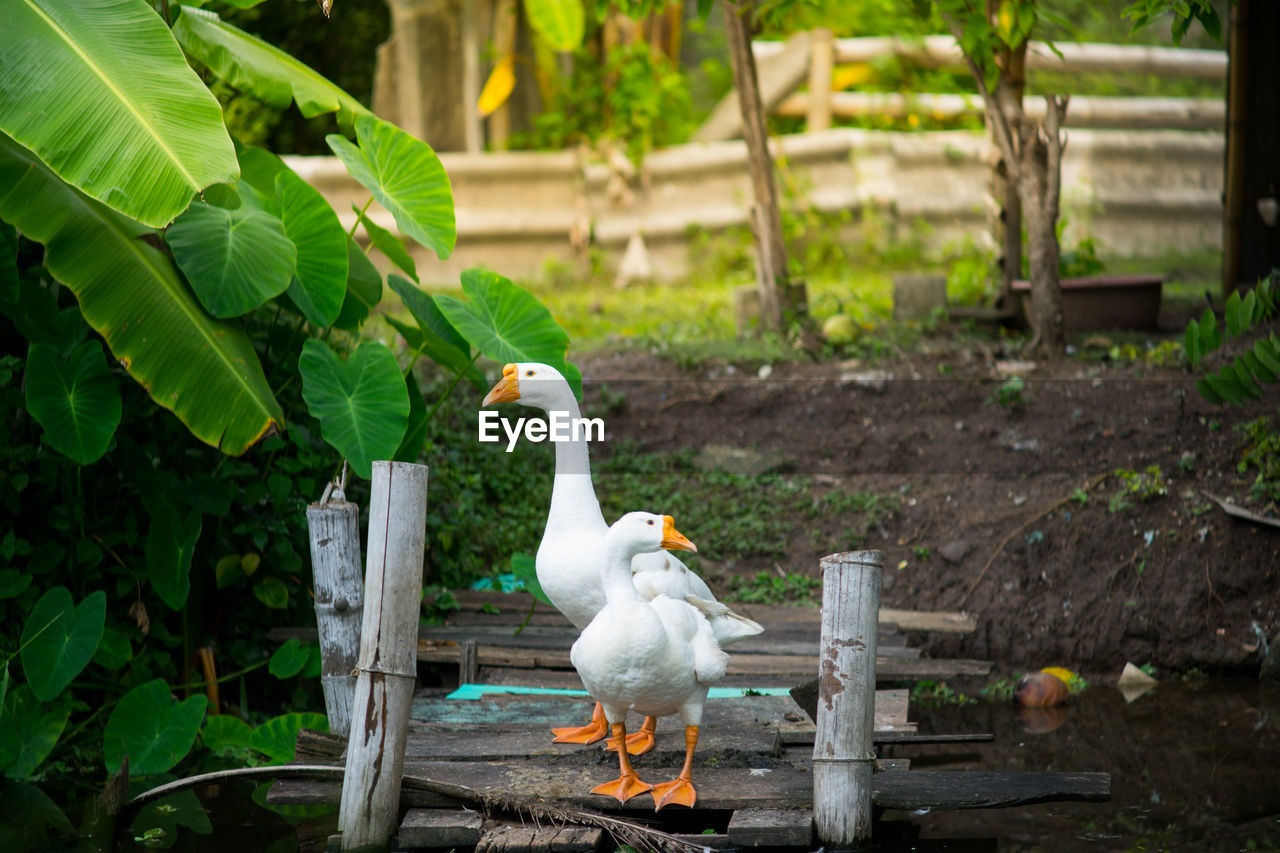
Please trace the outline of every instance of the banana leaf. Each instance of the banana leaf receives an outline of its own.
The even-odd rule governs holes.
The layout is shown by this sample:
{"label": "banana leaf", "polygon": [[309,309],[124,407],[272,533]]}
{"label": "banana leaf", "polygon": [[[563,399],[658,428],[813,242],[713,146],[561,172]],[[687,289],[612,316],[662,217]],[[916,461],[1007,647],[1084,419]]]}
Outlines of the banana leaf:
{"label": "banana leaf", "polygon": [[45,244],[47,269],[76,295],[86,321],[105,339],[111,351],[158,404],[174,412],[199,439],[237,456],[274,428],[283,428],[284,415],[268,384],[250,340],[238,323],[216,320],[207,313],[178,274],[169,257],[148,242],[159,238],[152,230],[87,197],[66,184],[30,152],[0,134],[0,218],[15,225],[27,238]]}
{"label": "banana leaf", "polygon": [[165,23],[146,0],[100,0],[90,3],[67,0],[17,0],[3,4],[4,37],[0,37],[0,130],[37,155],[59,177],[121,213],[154,227],[164,226],[185,209],[196,192],[211,184],[233,180],[239,170],[218,102],[188,64]]}

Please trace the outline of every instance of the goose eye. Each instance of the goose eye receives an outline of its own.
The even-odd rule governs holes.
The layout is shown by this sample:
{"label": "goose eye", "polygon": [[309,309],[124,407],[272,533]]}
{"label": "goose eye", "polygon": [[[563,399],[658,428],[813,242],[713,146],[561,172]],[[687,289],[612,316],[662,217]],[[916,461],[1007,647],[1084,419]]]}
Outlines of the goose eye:
{"label": "goose eye", "polygon": [[650,519],[650,520],[646,521],[649,526],[653,526],[654,525],[654,521]]}
{"label": "goose eye", "polygon": [[530,369],[526,371],[526,376],[531,378],[534,374],[534,370]]}

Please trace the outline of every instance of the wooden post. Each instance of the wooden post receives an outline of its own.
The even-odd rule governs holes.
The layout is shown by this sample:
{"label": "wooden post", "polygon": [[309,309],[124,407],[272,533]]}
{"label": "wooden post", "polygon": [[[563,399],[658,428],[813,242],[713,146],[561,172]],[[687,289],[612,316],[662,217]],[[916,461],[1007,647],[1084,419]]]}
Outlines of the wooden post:
{"label": "wooden post", "polygon": [[883,553],[877,550],[833,554],[822,559],[823,583],[820,647],[818,713],[813,757],[814,821],[819,842],[839,849],[870,843],[872,819],[871,780],[875,759],[872,740],[874,726],[875,666]]}
{"label": "wooden post", "polygon": [[811,46],[811,61],[809,81],[809,101],[806,122],[806,131],[816,131],[825,130],[831,127],[831,100],[834,59],[834,38],[830,29],[821,28],[813,31]]}
{"label": "wooden post", "polygon": [[343,851],[384,849],[397,825],[405,745],[416,674],[417,634],[425,542],[428,472],[427,466],[379,460],[373,464],[363,620],[357,681],[339,817]]}
{"label": "wooden post", "polygon": [[355,673],[360,642],[363,586],[358,506],[347,501],[340,487],[330,484],[322,500],[309,506],[307,510],[318,634],[322,658],[322,684],[330,732],[345,737],[349,736],[352,706],[356,683]]}

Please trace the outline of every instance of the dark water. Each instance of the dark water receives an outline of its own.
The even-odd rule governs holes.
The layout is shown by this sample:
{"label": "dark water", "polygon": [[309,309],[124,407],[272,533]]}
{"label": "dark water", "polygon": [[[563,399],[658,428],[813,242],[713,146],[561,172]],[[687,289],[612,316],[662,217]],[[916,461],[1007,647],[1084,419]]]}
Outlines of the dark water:
{"label": "dark water", "polygon": [[912,767],[942,769],[1102,771],[1111,773],[1112,801],[1100,804],[1060,803],[1010,809],[885,816],[905,820],[921,839],[988,840],[988,847],[938,847],[886,844],[882,849],[996,849],[1002,851],[1280,851],[1280,689],[1260,689],[1255,681],[1208,681],[1162,685],[1131,702],[1109,687],[1091,687],[1066,707],[1039,712],[996,703],[911,711],[923,731],[991,731],[994,743],[951,747],[899,748],[897,755],[912,758]]}
{"label": "dark water", "polygon": [[[910,711],[922,732],[992,732],[995,743],[899,748],[889,756],[911,758],[913,768],[949,769],[1103,771],[1111,773],[1113,801],[1101,804],[1063,803],[1008,809],[959,812],[887,813],[877,825],[875,849],[887,853],[903,851],[1187,851],[1280,851],[1280,690],[1263,690],[1253,681],[1210,681],[1187,684],[1164,684],[1130,703],[1112,688],[1093,687],[1075,699],[1069,707],[1034,715],[999,702]],[[247,783],[208,787],[150,807],[118,831],[114,851],[171,850],[287,853],[324,849],[324,840],[337,824],[333,809],[268,809],[261,805],[266,786]],[[8,798],[0,810],[33,808]],[[82,839],[81,844],[61,849],[105,850]],[[143,841],[151,829],[154,847]],[[5,850],[22,849],[18,843],[4,845]]]}

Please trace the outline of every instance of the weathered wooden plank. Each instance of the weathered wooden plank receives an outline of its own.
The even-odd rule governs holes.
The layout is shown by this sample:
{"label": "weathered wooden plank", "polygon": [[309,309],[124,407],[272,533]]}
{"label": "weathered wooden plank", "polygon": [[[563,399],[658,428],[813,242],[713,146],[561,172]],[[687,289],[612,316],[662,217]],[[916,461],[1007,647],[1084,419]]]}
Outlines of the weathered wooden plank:
{"label": "weathered wooden plank", "polygon": [[1093,772],[985,771],[917,771],[877,774],[873,778],[873,797],[877,805],[887,808],[912,810],[922,808],[949,810],[1016,806],[1055,801],[1105,802],[1110,800],[1110,774]]}
{"label": "weathered wooden plank", "polygon": [[[431,761],[408,760],[405,764],[405,775],[441,779],[491,794],[509,796],[529,796],[533,791],[540,797],[566,807],[647,816],[653,816],[654,805],[651,797],[639,796],[621,805],[614,798],[590,794],[591,789],[616,775],[616,761],[609,753],[600,753],[600,761],[587,765],[573,765],[533,759],[509,759],[495,762]],[[751,767],[706,767],[695,760],[693,774],[698,790],[698,809],[728,811],[743,808],[774,808],[793,809],[810,807],[812,778],[810,771],[762,755]],[[674,766],[655,767],[645,755],[632,759],[640,778],[654,784],[674,778],[679,768]]]}
{"label": "weathered wooden plank", "polygon": [[[931,659],[901,656],[897,652],[887,655],[876,655],[876,677],[885,680],[914,679],[935,679],[967,675],[986,675],[991,669],[990,662],[961,659]],[[727,677],[772,674],[781,677],[802,677],[817,671],[817,656],[780,654],[731,654],[727,669]],[[568,650],[515,648],[480,644],[477,648],[477,663],[483,667],[506,667],[536,669],[571,669]],[[418,661],[459,665],[461,658],[461,647],[457,644],[434,645],[427,641],[418,641]]]}
{"label": "weathered wooden plank", "polygon": [[809,810],[742,809],[734,812],[728,825],[727,836],[730,841],[741,847],[809,847],[813,836],[813,812]]}
{"label": "weathered wooden plank", "polygon": [[[915,745],[993,742],[994,736],[990,733],[920,733],[913,731],[886,731],[877,726],[877,730],[873,734],[873,742],[878,745]],[[780,729],[777,734],[778,745],[783,748],[812,746],[814,741],[814,730]]]}
{"label": "weathered wooden plank", "polygon": [[[602,744],[581,745],[553,743],[548,726],[476,726],[463,730],[447,725],[414,725],[406,746],[406,760],[492,761],[544,757],[562,764],[578,759],[579,763],[595,763],[603,748]],[[698,759],[712,762],[740,760],[741,756],[778,754],[778,743],[775,727],[768,725],[733,725],[708,728],[704,717],[703,735],[698,746]],[[678,716],[662,719],[655,735],[656,745],[651,755],[678,765],[685,753],[684,728]],[[633,722],[638,729],[640,720],[637,716]]]}
{"label": "weathered wooden plank", "polygon": [[484,833],[476,845],[476,853],[590,853],[600,847],[604,831],[598,828],[575,826],[548,826],[502,824]]}
{"label": "weathered wooden plank", "polygon": [[[766,116],[807,77],[809,68],[811,35],[807,32],[798,32],[789,37],[780,53],[758,62],[757,75],[761,105]],[[711,115],[692,137],[695,142],[711,142],[731,139],[742,134],[743,120],[737,89],[729,92],[713,110]]]}
{"label": "weathered wooden plank", "polygon": [[727,835],[722,833],[695,834],[673,833],[673,837],[682,842],[715,851],[723,850],[727,851],[736,850],[738,845],[731,841]]}
{"label": "weathered wooden plank", "polygon": [[[545,626],[543,632],[514,634],[514,626],[423,626],[419,633],[420,642],[432,649],[451,649],[455,644],[462,651],[468,641],[474,642],[480,647],[568,652],[577,637],[576,631],[556,626]],[[792,656],[816,657],[818,653],[818,641],[815,633],[810,631],[771,633],[766,625],[766,635],[746,639],[725,648],[731,655]],[[882,655],[888,657],[919,657],[922,651],[917,647],[907,647],[902,635],[886,634],[885,639],[889,644],[879,650]]]}
{"label": "weathered wooden plank", "polygon": [[915,611],[886,608],[880,608],[879,621],[897,623],[899,631],[950,633],[971,633],[976,630],[977,622],[973,615],[965,612],[937,612]]}
{"label": "weathered wooden plank", "polygon": [[[923,808],[949,810],[1016,806],[1059,801],[1105,802],[1110,799],[1110,774],[1085,772],[900,770],[896,760],[880,760],[872,781],[872,800],[878,807],[908,810]],[[650,798],[638,797],[624,805],[586,792],[611,775],[613,768],[606,756],[598,766],[564,766],[531,760],[494,762],[406,762],[401,807],[438,808],[449,804],[447,799],[413,784],[418,777],[449,781],[495,795],[526,796],[535,789],[540,796],[568,807],[651,816],[653,806]],[[760,809],[798,810],[812,808],[812,775],[808,768],[775,761],[761,761],[757,767],[694,767],[699,793],[698,809],[715,810]],[[333,783],[289,782],[277,782],[269,793],[267,802],[285,804],[334,804],[341,790]],[[647,781],[661,781],[674,773],[674,767],[654,768],[644,755],[635,760],[638,774]]]}
{"label": "weathered wooden plank", "polygon": [[[899,632],[971,633],[976,629],[976,618],[966,612],[936,612],[886,608],[879,608],[878,619],[881,629],[888,625],[896,625]],[[779,605],[753,605],[734,605],[738,611],[764,625],[791,630],[803,625],[811,626],[815,633],[820,623],[820,611],[819,607]]]}
{"label": "weathered wooden plank", "polygon": [[[550,694],[491,694],[476,700],[451,700],[439,693],[422,690],[415,697],[411,718],[415,723],[462,727],[490,724],[520,726],[560,725],[566,720],[590,715],[591,697]],[[775,725],[804,723],[804,719],[791,696],[752,695],[733,698],[712,698],[706,703],[702,725],[709,729],[765,724]],[[908,691],[903,688],[875,691],[876,727],[906,722],[908,705]]]}
{"label": "weathered wooden plank", "polygon": [[432,809],[414,808],[407,812],[399,828],[399,846],[411,848],[426,847],[451,848],[466,848],[475,846],[482,836],[483,820],[478,812],[455,809]]}

